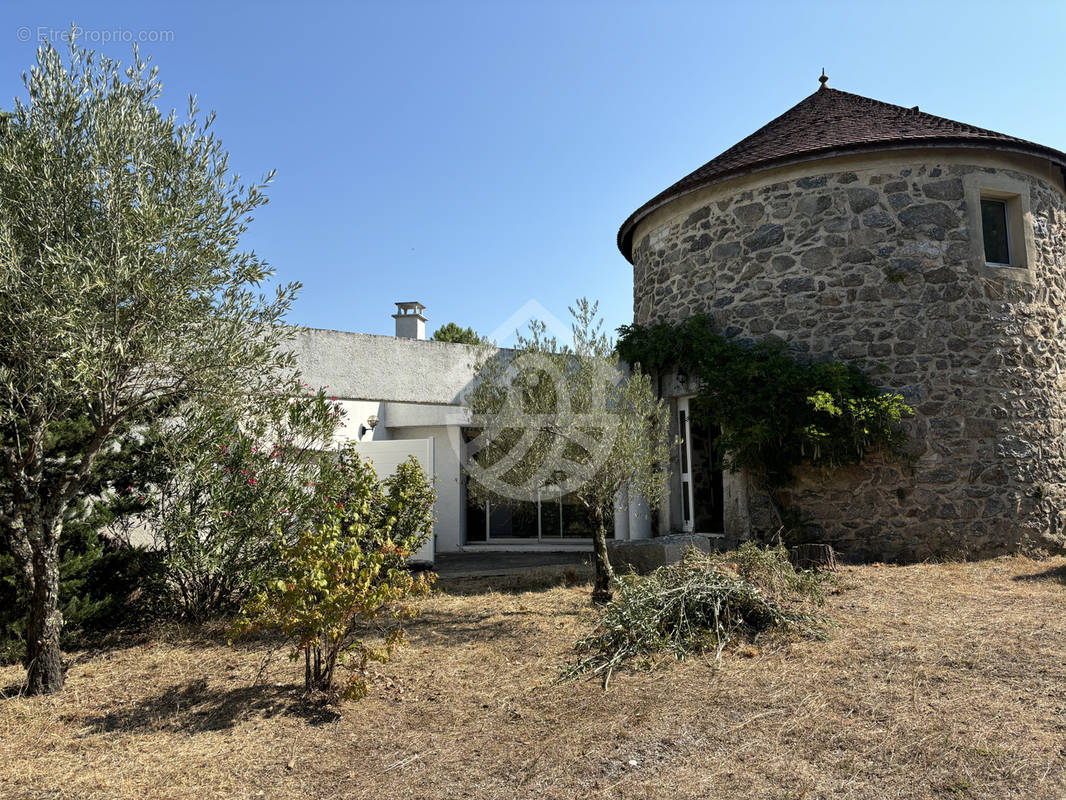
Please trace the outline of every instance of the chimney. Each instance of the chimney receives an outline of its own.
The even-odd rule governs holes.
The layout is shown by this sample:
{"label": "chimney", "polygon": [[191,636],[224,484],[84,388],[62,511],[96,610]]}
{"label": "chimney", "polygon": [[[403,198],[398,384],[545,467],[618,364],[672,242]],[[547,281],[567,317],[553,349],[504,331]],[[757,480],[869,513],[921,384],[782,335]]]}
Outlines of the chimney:
{"label": "chimney", "polygon": [[427,318],[422,314],[426,307],[418,302],[412,301],[410,302],[396,302],[397,313],[392,316],[396,320],[395,327],[395,337],[422,340],[426,339],[425,325]]}

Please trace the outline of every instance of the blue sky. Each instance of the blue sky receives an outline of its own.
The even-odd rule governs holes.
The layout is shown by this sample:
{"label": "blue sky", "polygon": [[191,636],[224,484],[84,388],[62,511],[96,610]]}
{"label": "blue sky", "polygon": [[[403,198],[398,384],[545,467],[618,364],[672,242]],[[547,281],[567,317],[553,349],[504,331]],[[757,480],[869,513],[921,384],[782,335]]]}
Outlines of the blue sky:
{"label": "blue sky", "polygon": [[641,203],[813,92],[823,66],[832,86],[1066,149],[1066,3],[819,2],[745,3],[625,2],[503,2],[247,3],[218,1],[167,4],[96,2],[6,4],[0,15],[0,107],[10,105],[41,36],[57,37],[76,21],[92,47],[126,62],[131,40],[141,38],[166,87],[166,103],[183,109],[189,93],[218,114],[217,130],[237,170],[250,177],[277,168],[270,204],[258,214],[246,242],[274,266],[280,278],[305,284],[289,320],[303,325],[391,334],[393,300],[425,302],[431,330],[451,320],[489,334],[531,300],[565,320],[567,305],[580,295],[597,299],[610,328],[631,320],[632,270],[614,246],[617,227]]}

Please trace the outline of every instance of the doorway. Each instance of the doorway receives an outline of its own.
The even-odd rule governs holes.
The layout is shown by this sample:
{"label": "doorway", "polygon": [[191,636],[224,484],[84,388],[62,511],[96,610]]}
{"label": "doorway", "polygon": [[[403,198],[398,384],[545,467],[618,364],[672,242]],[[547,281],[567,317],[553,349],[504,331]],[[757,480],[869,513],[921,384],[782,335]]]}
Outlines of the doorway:
{"label": "doorway", "polygon": [[724,533],[724,494],[721,461],[717,445],[720,434],[720,427],[710,424],[705,413],[701,413],[697,399],[692,396],[678,399],[679,470],[681,497],[681,512],[682,528],[685,532],[714,533]]}

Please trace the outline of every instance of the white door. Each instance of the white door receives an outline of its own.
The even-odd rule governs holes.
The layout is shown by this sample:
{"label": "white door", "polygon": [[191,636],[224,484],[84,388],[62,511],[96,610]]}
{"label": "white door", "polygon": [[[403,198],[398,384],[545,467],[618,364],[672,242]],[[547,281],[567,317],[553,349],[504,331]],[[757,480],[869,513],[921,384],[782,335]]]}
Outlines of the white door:
{"label": "white door", "polygon": [[693,512],[693,491],[691,471],[692,467],[690,411],[690,397],[679,398],[677,414],[679,445],[679,470],[681,497],[681,514],[683,531],[690,532],[694,531]]}
{"label": "white door", "polygon": [[[361,458],[371,463],[379,479],[387,477],[393,473],[398,465],[412,455],[416,458],[423,471],[436,487],[434,457],[434,439],[419,439],[387,440],[356,442],[355,447]],[[411,557],[411,562],[433,564],[435,556],[435,535],[431,530],[430,535],[420,550]],[[436,505],[433,513],[436,518]]]}

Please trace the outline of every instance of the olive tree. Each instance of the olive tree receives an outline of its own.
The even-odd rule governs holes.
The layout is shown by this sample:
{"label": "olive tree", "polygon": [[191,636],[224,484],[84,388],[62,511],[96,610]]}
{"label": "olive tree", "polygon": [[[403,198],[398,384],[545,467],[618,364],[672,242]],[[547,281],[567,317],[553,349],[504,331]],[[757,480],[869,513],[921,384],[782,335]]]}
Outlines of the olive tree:
{"label": "olive tree", "polygon": [[[158,109],[162,86],[155,70],[135,52],[128,70],[71,42],[68,58],[49,46],[38,49],[36,64],[24,78],[25,96],[0,116],[0,390],[0,529],[17,561],[31,600],[27,636],[28,693],[57,692],[64,683],[59,640],[63,620],[58,608],[58,551],[66,511],[84,489],[94,464],[129,419],[148,406],[180,399],[251,392],[286,358],[277,347],[287,333],[279,324],[298,286],[290,284],[263,295],[258,288],[271,273],[264,261],[239,245],[253,211],[267,201],[263,190],[272,176],[246,186],[228,168],[228,157],[212,130],[213,115],[201,116],[192,98],[185,118]],[[46,465],[49,433],[59,421],[83,417],[90,430],[81,447]]]}
{"label": "olive tree", "polygon": [[548,335],[544,323],[533,321],[527,334],[519,333],[514,351],[485,355],[476,385],[468,396],[476,438],[471,442],[468,469],[474,494],[497,502],[542,500],[570,496],[581,502],[592,520],[596,575],[593,598],[600,603],[610,599],[613,573],[607,551],[606,530],[616,502],[641,497],[654,509],[665,499],[668,489],[669,434],[668,409],[656,396],[648,375],[630,371],[620,362],[597,314],[597,305],[581,298],[571,310],[573,344],[565,344]]}

